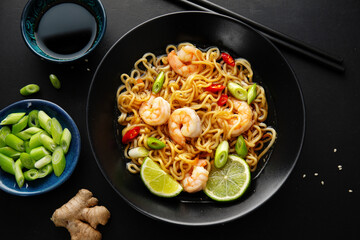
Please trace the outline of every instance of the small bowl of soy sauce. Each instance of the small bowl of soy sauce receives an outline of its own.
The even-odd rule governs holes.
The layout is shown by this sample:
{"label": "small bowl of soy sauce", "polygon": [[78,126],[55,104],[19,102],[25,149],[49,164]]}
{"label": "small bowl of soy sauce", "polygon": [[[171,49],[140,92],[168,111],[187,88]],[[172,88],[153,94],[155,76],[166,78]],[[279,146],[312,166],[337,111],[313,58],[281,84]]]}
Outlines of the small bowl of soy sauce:
{"label": "small bowl of soy sauce", "polygon": [[99,43],[105,34],[106,26],[106,15],[105,10],[100,0],[29,0],[25,6],[21,18],[21,29],[22,35],[27,45],[35,54],[48,61],[62,63],[75,61],[89,54]]}

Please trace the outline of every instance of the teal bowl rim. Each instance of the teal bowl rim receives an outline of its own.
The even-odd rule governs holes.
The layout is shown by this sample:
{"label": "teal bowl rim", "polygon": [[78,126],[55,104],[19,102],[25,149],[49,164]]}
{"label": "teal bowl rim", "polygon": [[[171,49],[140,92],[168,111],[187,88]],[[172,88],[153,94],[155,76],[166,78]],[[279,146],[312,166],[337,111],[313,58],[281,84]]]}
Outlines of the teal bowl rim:
{"label": "teal bowl rim", "polygon": [[28,187],[19,188],[16,183],[15,177],[7,173],[0,169],[0,190],[1,190],[10,194],[20,196],[30,196],[39,195],[50,191],[58,187],[68,180],[73,173],[78,163],[81,151],[81,136],[78,128],[75,122],[65,110],[55,103],[41,99],[25,99],[13,103],[0,110],[0,118],[12,112],[27,109],[26,113],[33,109],[43,110],[46,109],[50,111],[49,116],[51,117],[51,112],[56,114],[59,118],[59,122],[64,126],[68,127],[72,135],[72,142],[66,156],[70,157],[72,161],[66,166],[62,176],[56,177],[54,173],[44,178],[35,180],[34,182],[28,182]]}
{"label": "teal bowl rim", "polygon": [[[36,43],[35,37],[31,38],[28,33],[26,29],[28,15],[31,7],[38,2],[44,1],[44,5],[46,0],[29,0],[26,4],[24,8],[22,13],[20,22],[21,32],[22,37],[27,45],[31,51],[41,58],[53,62],[61,63],[72,62],[82,58],[92,52],[96,47],[102,39],[105,34],[107,25],[107,17],[105,9],[101,1],[99,0],[88,0],[90,1],[76,0],[69,1],[63,0],[53,0],[52,2],[56,4],[56,2],[70,2],[74,3],[85,2],[91,2],[94,4],[98,4],[99,14],[96,14],[97,21],[98,27],[100,23],[99,18],[103,18],[102,19],[100,27],[100,31],[98,30],[96,39],[90,48],[84,53],[78,56],[71,58],[66,59],[64,58],[56,58],[49,55],[42,51],[37,45],[30,42],[34,41]],[[37,13],[37,14],[41,14],[41,11]]]}

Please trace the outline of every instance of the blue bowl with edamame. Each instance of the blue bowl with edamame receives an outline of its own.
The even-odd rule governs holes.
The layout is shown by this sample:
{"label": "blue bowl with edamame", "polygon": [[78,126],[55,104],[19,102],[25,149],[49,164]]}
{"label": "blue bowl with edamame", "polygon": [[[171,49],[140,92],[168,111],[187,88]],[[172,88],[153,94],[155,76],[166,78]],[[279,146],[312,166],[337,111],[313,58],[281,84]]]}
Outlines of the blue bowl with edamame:
{"label": "blue bowl with edamame", "polygon": [[43,110],[51,118],[57,118],[63,129],[68,128],[71,134],[71,142],[68,151],[65,156],[66,160],[66,165],[64,170],[59,177],[55,176],[54,172],[43,178],[41,178],[31,181],[26,181],[21,189],[16,182],[15,176],[0,169],[0,189],[8,193],[21,196],[25,196],[36,195],[44,193],[54,189],[66,181],[72,174],[77,164],[80,153],[81,140],[79,131],[74,121],[67,113],[64,109],[53,103],[45,100],[37,99],[28,99],[16,102],[6,107],[0,111],[0,122],[10,114],[18,112],[24,112],[27,114],[33,110]]}

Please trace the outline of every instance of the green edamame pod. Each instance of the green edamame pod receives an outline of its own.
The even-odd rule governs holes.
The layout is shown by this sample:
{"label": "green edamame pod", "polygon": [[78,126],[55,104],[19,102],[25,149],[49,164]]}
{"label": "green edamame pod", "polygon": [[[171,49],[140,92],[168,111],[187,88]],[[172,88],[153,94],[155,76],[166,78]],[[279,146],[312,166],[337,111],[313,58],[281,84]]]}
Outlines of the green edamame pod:
{"label": "green edamame pod", "polygon": [[165,77],[165,75],[163,71],[161,71],[158,75],[155,81],[154,82],[152,89],[152,92],[156,93],[160,92],[161,89],[163,85]]}
{"label": "green edamame pod", "polygon": [[248,104],[252,104],[250,103],[256,98],[257,94],[257,92],[256,83],[255,83],[248,89],[247,100]]}
{"label": "green edamame pod", "polygon": [[29,116],[28,121],[28,126],[31,127],[40,127],[39,121],[38,118],[38,112],[40,111],[36,110],[32,110],[28,115]]}
{"label": "green edamame pod", "polygon": [[61,88],[61,83],[57,76],[53,74],[50,74],[49,77],[50,80],[52,85],[53,85],[54,88],[59,89]]}
{"label": "green edamame pod", "polygon": [[22,117],[17,123],[12,125],[12,132],[13,134],[18,133],[23,130],[27,126],[28,122],[28,115],[26,115]]}
{"label": "green edamame pod", "polygon": [[52,155],[52,165],[54,173],[57,177],[58,177],[62,174],[64,170],[66,165],[66,161],[64,153],[62,148],[58,146],[54,151]]}
{"label": "green edamame pod", "polygon": [[6,116],[6,118],[1,121],[0,124],[1,125],[8,125],[17,123],[25,114],[24,112],[20,112],[18,113],[12,113]]}
{"label": "green edamame pod", "polygon": [[45,133],[41,133],[40,136],[40,140],[43,146],[48,150],[52,152],[54,151],[56,146],[57,146],[53,139],[46,134]]}
{"label": "green edamame pod", "polygon": [[25,141],[25,140],[29,140],[32,136],[33,135],[37,133],[38,132],[42,131],[42,129],[35,127],[31,127],[29,128],[28,128],[22,131],[15,134],[18,137]]}
{"label": "green edamame pod", "polygon": [[20,152],[26,151],[25,150],[24,141],[18,137],[11,133],[10,133],[6,136],[5,141],[5,143],[10,147]]}
{"label": "green edamame pod", "polygon": [[247,100],[247,91],[242,87],[238,84],[234,82],[229,82],[227,86],[229,91],[236,99],[241,100]]}
{"label": "green edamame pod", "polygon": [[163,148],[167,145],[166,144],[160,140],[154,137],[149,137],[147,140],[147,144],[150,148],[158,150],[158,149],[162,149]]}
{"label": "green edamame pod", "polygon": [[28,170],[23,173],[24,175],[25,180],[30,181],[36,180],[39,176],[39,173],[37,169],[32,169]]}
{"label": "green edamame pod", "polygon": [[38,113],[38,118],[40,126],[47,132],[50,134],[51,134],[51,119],[44,111],[40,110]]}
{"label": "green edamame pod", "polygon": [[56,118],[52,118],[51,121],[51,135],[53,139],[56,144],[60,144],[61,137],[63,130],[61,125]]}
{"label": "green edamame pod", "polygon": [[214,164],[216,168],[221,168],[226,164],[228,157],[229,147],[229,143],[225,140],[218,145],[218,146],[215,153],[215,157]]}
{"label": "green edamame pod", "polygon": [[69,129],[65,128],[63,131],[60,142],[60,145],[63,149],[65,155],[67,153],[70,146],[71,140],[71,131],[70,133]]}
{"label": "green edamame pod", "polygon": [[37,161],[35,162],[34,167],[38,169],[40,169],[46,165],[49,165],[47,164],[51,163],[52,160],[51,155],[47,155]]}
{"label": "green edamame pod", "polygon": [[2,147],[6,146],[5,139],[7,135],[11,132],[10,128],[7,126],[5,126],[1,128],[0,131],[0,147]]}
{"label": "green edamame pod", "polygon": [[21,153],[8,146],[4,146],[6,147],[1,147],[0,149],[0,153],[1,153],[11,158],[15,159],[19,158]]}
{"label": "green edamame pod", "polygon": [[52,164],[49,164],[45,166],[38,170],[38,178],[42,178],[45,177],[51,173],[52,173],[53,169]]}
{"label": "green edamame pod", "polygon": [[248,150],[244,139],[242,135],[240,135],[237,140],[235,145],[235,149],[236,153],[240,156],[238,157],[245,158],[248,152]]}
{"label": "green edamame pod", "polygon": [[1,153],[0,154],[0,166],[2,170],[13,175],[15,174],[14,169],[14,160],[11,158]]}
{"label": "green edamame pod", "polygon": [[23,166],[24,167],[28,169],[31,169],[35,167],[34,164],[35,164],[35,160],[32,158],[30,154],[24,152],[20,154],[20,160]]}
{"label": "green edamame pod", "polygon": [[26,96],[33,94],[39,91],[40,89],[40,87],[36,84],[29,84],[20,89],[20,91],[21,95]]}
{"label": "green edamame pod", "polygon": [[40,146],[35,148],[30,151],[30,156],[36,161],[42,158],[47,155],[50,155],[50,152],[47,150],[46,150],[44,146]]}
{"label": "green edamame pod", "polygon": [[23,173],[22,168],[22,164],[19,158],[15,163],[14,166],[14,172],[16,181],[20,189],[21,188],[22,188],[24,184],[24,182],[25,182]]}

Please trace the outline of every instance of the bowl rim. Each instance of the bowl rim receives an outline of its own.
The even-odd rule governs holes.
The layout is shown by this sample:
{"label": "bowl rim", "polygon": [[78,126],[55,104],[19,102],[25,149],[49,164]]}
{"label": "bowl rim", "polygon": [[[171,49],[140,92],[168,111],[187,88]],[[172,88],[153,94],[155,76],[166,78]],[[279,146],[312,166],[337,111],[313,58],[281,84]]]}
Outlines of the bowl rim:
{"label": "bowl rim", "polygon": [[77,126],[75,122],[67,112],[62,108],[58,105],[50,101],[42,99],[25,99],[13,103],[7,106],[0,110],[0,114],[10,110],[18,105],[27,104],[30,108],[29,104],[35,103],[42,104],[48,106],[56,111],[63,115],[65,120],[71,125],[75,132],[71,132],[72,136],[72,141],[77,141],[77,148],[75,148],[75,156],[72,161],[71,167],[65,176],[60,179],[53,184],[43,189],[36,190],[32,191],[20,191],[11,187],[4,188],[2,184],[0,184],[0,189],[10,194],[20,196],[28,196],[39,195],[50,191],[58,187],[68,180],[73,173],[78,163],[79,158],[81,150],[81,138],[80,133]]}
{"label": "bowl rim", "polygon": [[[249,25],[231,17],[218,13],[199,11],[178,11],[174,12],[168,13],[151,18],[137,25],[126,32],[117,39],[109,49],[98,64],[96,71],[95,70],[88,92],[86,112],[87,115],[86,120],[88,134],[88,138],[91,150],[98,166],[102,174],[115,192],[129,205],[141,213],[155,220],[161,220],[161,221],[177,225],[190,226],[208,226],[226,223],[240,218],[252,212],[270,200],[283,186],[293,171],[300,156],[304,143],[306,128],[306,108],[302,88],[294,71],[290,64],[279,49],[267,38],[258,31]],[[170,219],[148,212],[140,207],[129,201],[116,187],[112,182],[110,178],[105,171],[104,167],[101,164],[97,154],[96,154],[89,126],[89,105],[91,92],[93,91],[94,85],[94,81],[100,70],[100,66],[105,62],[108,56],[120,41],[137,29],[155,20],[169,16],[181,14],[198,14],[202,14],[218,16],[227,20],[235,22],[251,31],[255,32],[261,38],[268,42],[285,63],[294,79],[298,90],[301,104],[302,124],[302,129],[300,139],[300,143],[297,147],[297,150],[290,168],[272,192],[265,200],[248,209],[240,214],[235,214],[230,217],[211,221],[212,222],[186,222],[186,221]]]}
{"label": "bowl rim", "polygon": [[[107,27],[107,16],[106,11],[101,1],[102,0],[95,0],[99,5],[101,11],[100,11],[103,15],[102,27],[102,31],[98,32],[99,33],[97,37],[94,41],[94,42],[88,50],[82,54],[75,57],[66,59],[64,58],[57,58],[50,56],[48,56],[45,52],[44,55],[43,55],[36,51],[34,49],[30,43],[29,42],[25,35],[26,29],[26,24],[25,20],[28,14],[30,6],[36,1],[40,1],[38,0],[28,0],[24,7],[21,15],[20,24],[21,35],[25,43],[28,47],[33,53],[41,58],[51,62],[62,63],[74,62],[75,61],[81,59],[91,53],[101,41],[105,34]],[[62,0],[58,0],[59,4]],[[73,1],[74,3],[77,1]]]}

